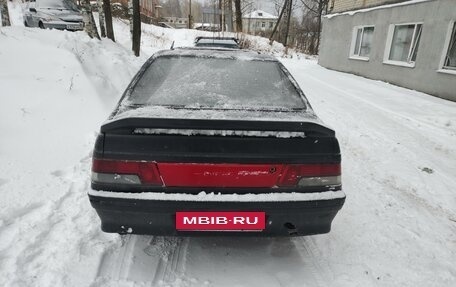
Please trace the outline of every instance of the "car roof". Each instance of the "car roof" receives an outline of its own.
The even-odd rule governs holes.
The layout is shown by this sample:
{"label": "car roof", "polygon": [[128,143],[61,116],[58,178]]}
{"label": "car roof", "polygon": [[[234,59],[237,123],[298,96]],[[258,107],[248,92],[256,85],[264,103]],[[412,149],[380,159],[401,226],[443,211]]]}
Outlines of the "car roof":
{"label": "car roof", "polygon": [[248,50],[242,50],[222,48],[210,47],[186,47],[184,48],[178,48],[167,50],[163,50],[158,52],[152,56],[152,58],[163,57],[182,57],[180,56],[188,57],[211,58],[230,59],[243,60],[260,61],[264,61],[279,62],[276,58],[270,55],[262,54],[261,53]]}

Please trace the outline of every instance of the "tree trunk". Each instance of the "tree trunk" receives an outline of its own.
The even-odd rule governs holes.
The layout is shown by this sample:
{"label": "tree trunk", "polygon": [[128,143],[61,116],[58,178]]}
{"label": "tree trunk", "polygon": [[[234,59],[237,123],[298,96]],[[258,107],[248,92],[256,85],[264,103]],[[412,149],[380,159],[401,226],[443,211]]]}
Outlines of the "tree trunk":
{"label": "tree trunk", "polygon": [[219,0],[218,9],[220,10],[217,12],[221,13],[219,15],[219,23],[220,31],[224,32],[223,27],[223,16],[222,12],[223,2],[222,0]]}
{"label": "tree trunk", "polygon": [[230,32],[234,31],[233,20],[233,5],[232,0],[228,0],[228,4],[229,8],[228,9],[229,17],[228,21],[230,29],[231,29]]}
{"label": "tree trunk", "polygon": [[106,37],[105,21],[105,17],[103,9],[103,4],[102,0],[97,0],[97,5],[99,14],[99,18],[100,36],[104,38]]}
{"label": "tree trunk", "polygon": [[0,0],[1,21],[3,27],[12,25],[11,24],[10,21],[9,13],[8,9],[7,0]]}
{"label": "tree trunk", "polygon": [[242,24],[242,17],[241,4],[241,0],[233,0],[235,1],[235,5],[236,21],[236,31],[238,32],[242,32],[243,29]]}
{"label": "tree trunk", "polygon": [[128,0],[128,9],[129,21],[130,35],[131,40],[133,40],[133,1],[135,0]]}
{"label": "tree trunk", "polygon": [[318,54],[319,50],[320,41],[321,27],[321,22],[323,10],[323,1],[325,0],[319,0],[318,7],[318,16],[317,14],[318,19],[317,36],[316,42],[317,41],[315,48],[315,54]]}
{"label": "tree trunk", "polygon": [[288,39],[290,26],[292,10],[292,0],[289,0],[288,3],[289,7],[288,5],[287,19],[287,23],[285,35],[284,43],[283,43],[285,47],[288,47]]}
{"label": "tree trunk", "polygon": [[95,38],[100,39],[100,37],[97,30],[92,12],[92,11],[89,0],[81,0],[82,10],[84,25],[84,29],[91,38]]}
{"label": "tree trunk", "polygon": [[115,42],[112,19],[112,13],[110,0],[103,0],[103,9],[105,18],[106,28],[106,33],[108,38]]}
{"label": "tree trunk", "polygon": [[132,49],[136,57],[137,55],[137,58],[140,54],[141,31],[140,8],[139,1],[139,0],[133,0],[133,26],[132,45]]}
{"label": "tree trunk", "polygon": [[288,3],[288,0],[285,0],[284,6],[283,6],[279,16],[269,39],[270,41],[270,45],[272,45],[274,38],[274,36],[279,26]]}

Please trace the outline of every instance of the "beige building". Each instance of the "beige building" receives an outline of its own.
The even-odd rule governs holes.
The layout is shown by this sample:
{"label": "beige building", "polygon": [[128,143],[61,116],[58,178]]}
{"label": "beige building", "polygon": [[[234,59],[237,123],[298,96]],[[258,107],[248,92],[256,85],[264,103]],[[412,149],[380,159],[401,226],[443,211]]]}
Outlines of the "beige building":
{"label": "beige building", "polygon": [[[321,41],[319,56],[319,64],[327,68],[359,75],[372,79],[385,81],[396,85],[419,91],[450,100],[456,101],[456,0],[422,0],[416,1],[410,0],[364,9],[354,8],[346,12],[337,12],[323,17]],[[340,0],[340,2],[379,2],[374,0],[368,1]]]}
{"label": "beige building", "polygon": [[345,12],[346,11],[372,7],[386,4],[390,4],[395,3],[407,1],[408,0],[330,0],[330,9],[331,13]]}

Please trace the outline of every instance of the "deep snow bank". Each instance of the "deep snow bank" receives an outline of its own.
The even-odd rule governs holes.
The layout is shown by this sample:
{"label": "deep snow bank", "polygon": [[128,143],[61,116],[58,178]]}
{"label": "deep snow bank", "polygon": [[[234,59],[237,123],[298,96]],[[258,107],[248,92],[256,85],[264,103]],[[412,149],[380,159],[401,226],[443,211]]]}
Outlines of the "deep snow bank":
{"label": "deep snow bank", "polygon": [[78,279],[85,281],[95,275],[101,253],[111,246],[115,237],[101,233],[95,212],[91,209],[86,195],[89,182],[90,153],[98,126],[105,120],[133,75],[145,59],[136,58],[126,49],[109,41],[98,41],[89,39],[85,33],[73,33],[16,27],[0,28],[0,129],[1,133],[0,150],[0,193],[2,197],[0,204],[0,286],[80,286]]}

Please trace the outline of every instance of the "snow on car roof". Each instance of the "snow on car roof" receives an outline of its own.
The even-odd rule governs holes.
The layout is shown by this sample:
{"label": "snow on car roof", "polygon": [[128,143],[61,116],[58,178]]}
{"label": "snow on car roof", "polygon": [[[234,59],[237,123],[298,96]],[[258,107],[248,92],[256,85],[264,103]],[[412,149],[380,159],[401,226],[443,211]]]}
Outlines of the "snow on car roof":
{"label": "snow on car roof", "polygon": [[194,119],[217,120],[235,120],[258,121],[278,121],[301,122],[303,121],[315,123],[327,127],[315,114],[312,110],[308,109],[307,110],[291,112],[292,111],[270,111],[234,110],[222,110],[200,109],[183,109],[161,106],[144,106],[133,109],[121,107],[118,111],[109,118],[104,124],[114,121],[127,118],[167,118]]}
{"label": "snow on car roof", "polygon": [[212,47],[208,48],[202,47],[188,47],[184,48],[177,48],[170,50],[163,50],[158,52],[152,56],[152,59],[163,56],[191,56],[205,58],[211,58],[232,59],[250,61],[270,61],[279,62],[276,58],[272,56],[248,50],[237,50],[221,48],[216,48]]}

